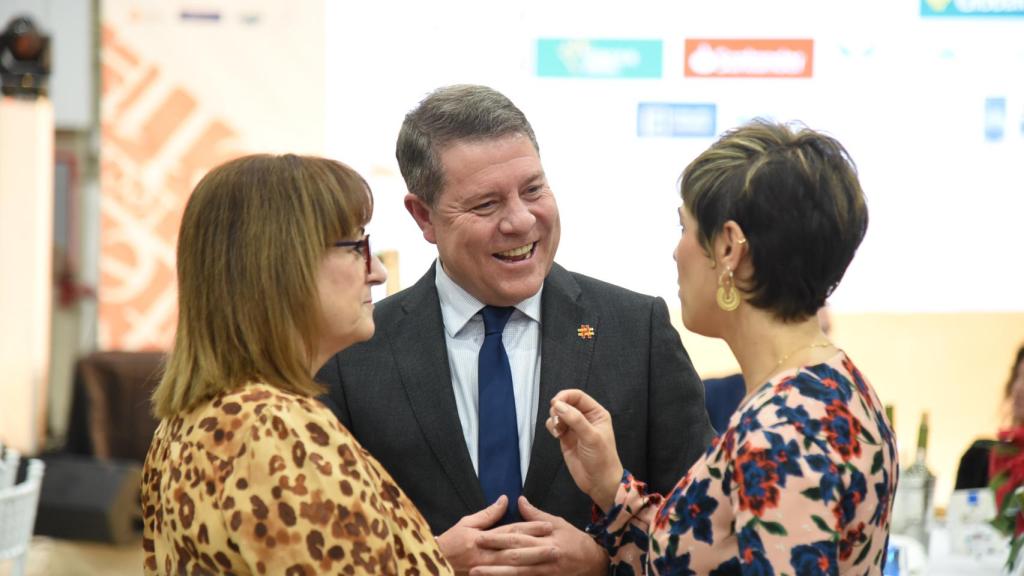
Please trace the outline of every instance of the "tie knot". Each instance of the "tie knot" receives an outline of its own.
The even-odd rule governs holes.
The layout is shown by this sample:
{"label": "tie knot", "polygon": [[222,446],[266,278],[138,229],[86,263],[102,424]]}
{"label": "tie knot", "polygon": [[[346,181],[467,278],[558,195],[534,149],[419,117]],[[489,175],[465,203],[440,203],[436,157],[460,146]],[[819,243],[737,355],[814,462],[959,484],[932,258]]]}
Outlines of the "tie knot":
{"label": "tie knot", "polygon": [[515,307],[497,307],[487,305],[481,311],[485,327],[485,335],[491,335],[496,333],[501,334]]}

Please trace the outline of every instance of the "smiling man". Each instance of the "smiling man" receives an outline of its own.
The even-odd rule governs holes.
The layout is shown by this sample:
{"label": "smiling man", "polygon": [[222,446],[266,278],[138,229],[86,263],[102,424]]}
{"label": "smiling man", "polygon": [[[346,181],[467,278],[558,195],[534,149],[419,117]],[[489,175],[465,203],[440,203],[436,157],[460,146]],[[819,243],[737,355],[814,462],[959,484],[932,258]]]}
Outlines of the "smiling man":
{"label": "smiling man", "polygon": [[[476,566],[514,567],[517,574],[603,574],[608,567],[605,551],[581,530],[590,519],[591,502],[575,486],[562,460],[558,443],[543,431],[544,414],[553,395],[564,388],[582,387],[613,414],[618,451],[625,466],[659,490],[668,491],[705,449],[712,434],[703,403],[703,388],[669,319],[665,302],[568,271],[554,262],[560,238],[559,210],[542,166],[535,134],[522,112],[502,94],[484,86],[458,85],[435,90],[405,117],[398,139],[396,157],[409,190],[404,203],[427,241],[437,246],[438,259],[415,285],[384,300],[375,309],[375,338],[336,356],[318,375],[330,390],[326,401],[356,438],[383,464],[421,510],[453,566],[462,573]],[[498,546],[482,547],[478,537],[483,530],[509,534]]]}

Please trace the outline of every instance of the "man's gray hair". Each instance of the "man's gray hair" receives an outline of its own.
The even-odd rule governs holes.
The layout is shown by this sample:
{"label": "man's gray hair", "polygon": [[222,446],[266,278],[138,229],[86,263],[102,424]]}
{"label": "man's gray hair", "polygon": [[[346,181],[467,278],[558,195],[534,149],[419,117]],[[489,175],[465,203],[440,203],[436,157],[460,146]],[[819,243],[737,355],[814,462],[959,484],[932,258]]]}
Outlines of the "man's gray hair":
{"label": "man's gray hair", "polygon": [[506,96],[486,86],[461,84],[439,88],[431,93],[406,115],[397,140],[396,155],[401,172],[409,191],[430,206],[434,205],[444,185],[444,175],[440,156],[445,147],[457,141],[481,141],[515,135],[526,135],[539,153],[539,149],[533,129],[523,113]]}

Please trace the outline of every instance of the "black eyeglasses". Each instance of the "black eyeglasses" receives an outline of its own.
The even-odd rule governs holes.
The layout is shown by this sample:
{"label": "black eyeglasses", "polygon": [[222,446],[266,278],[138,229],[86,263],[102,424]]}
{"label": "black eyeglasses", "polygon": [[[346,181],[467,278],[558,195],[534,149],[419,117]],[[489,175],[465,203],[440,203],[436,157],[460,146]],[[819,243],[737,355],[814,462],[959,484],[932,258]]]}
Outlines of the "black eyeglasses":
{"label": "black eyeglasses", "polygon": [[359,247],[362,255],[365,261],[367,275],[371,274],[371,254],[369,240],[369,234],[366,234],[362,239],[354,241],[339,241],[334,243],[334,247]]}

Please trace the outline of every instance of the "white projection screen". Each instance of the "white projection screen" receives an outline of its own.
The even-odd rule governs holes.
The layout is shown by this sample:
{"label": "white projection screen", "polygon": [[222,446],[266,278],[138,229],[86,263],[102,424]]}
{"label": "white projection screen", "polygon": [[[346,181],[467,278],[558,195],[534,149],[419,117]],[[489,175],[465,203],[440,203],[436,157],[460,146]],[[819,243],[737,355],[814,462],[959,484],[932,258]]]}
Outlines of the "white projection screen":
{"label": "white projection screen", "polygon": [[372,232],[376,249],[399,249],[403,287],[417,280],[435,255],[401,205],[405,189],[394,158],[394,142],[404,114],[430,90],[449,83],[485,83],[505,93],[525,111],[536,131],[545,168],[560,206],[563,231],[557,260],[566,267],[677,303],[675,269],[671,257],[677,238],[678,177],[686,164],[725,130],[754,117],[799,121],[840,138],[858,165],[872,215],[867,237],[831,304],[844,313],[896,312],[907,313],[1024,311],[1024,268],[1019,263],[1021,217],[1024,211],[1024,10],[1012,2],[978,2],[974,0],[641,1],[624,4],[548,0],[496,4],[462,1],[326,3],[326,153],[352,165],[369,179],[377,200]]}

